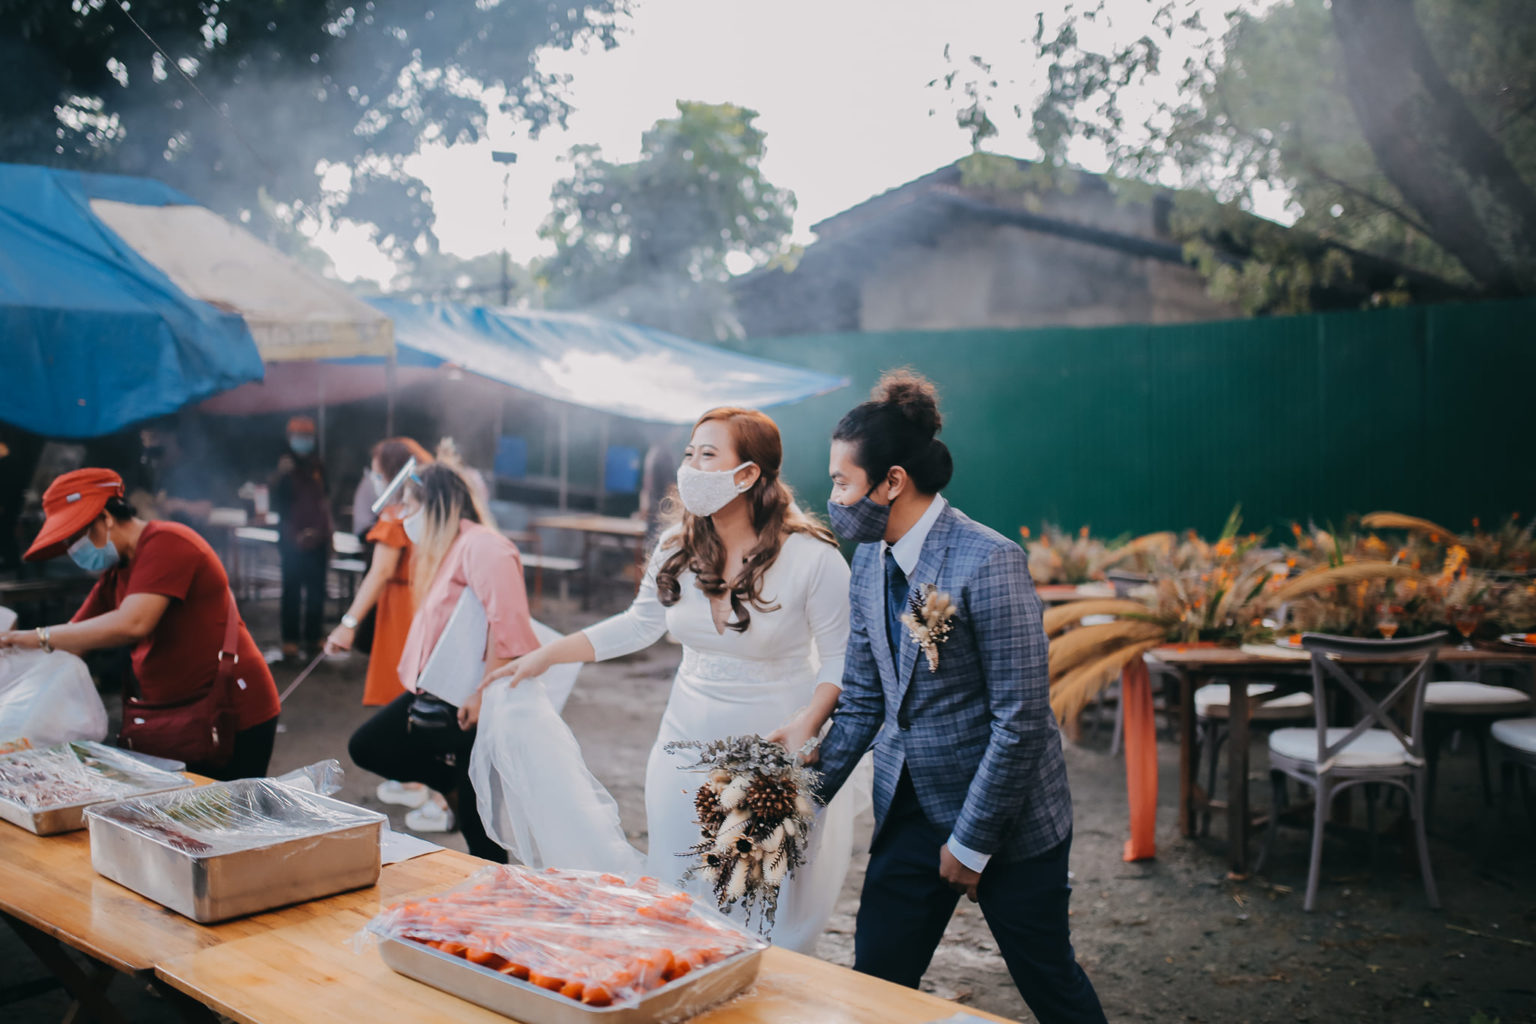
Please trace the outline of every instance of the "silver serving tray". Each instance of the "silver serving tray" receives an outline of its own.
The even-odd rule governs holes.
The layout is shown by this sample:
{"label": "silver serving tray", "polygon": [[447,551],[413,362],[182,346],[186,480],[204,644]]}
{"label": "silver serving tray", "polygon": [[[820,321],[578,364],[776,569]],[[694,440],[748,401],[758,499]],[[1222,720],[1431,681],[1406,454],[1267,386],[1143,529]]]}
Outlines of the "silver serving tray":
{"label": "silver serving tray", "polygon": [[[380,871],[380,835],[385,816],[344,802],[283,786],[268,779],[246,779],[200,787],[192,793],[172,793],[92,808],[87,815],[93,868],[100,874],[195,921],[208,924],[376,884]],[[225,796],[244,816],[269,823],[271,835],[245,827],[224,834],[200,824],[177,821],[175,815],[194,801],[224,800]]]}
{"label": "silver serving tray", "polygon": [[66,803],[43,805],[14,794],[0,793],[0,818],[38,835],[52,835],[85,828],[84,811],[91,806],[175,790],[191,788],[193,783],[181,775],[152,766],[130,752],[89,741],[79,741],[42,748],[21,750],[0,756],[0,772],[4,771],[7,764],[14,765],[39,756],[60,756],[67,750],[73,753],[82,771],[122,784]]}
{"label": "silver serving tray", "polygon": [[759,971],[762,949],[748,950],[674,980],[646,994],[637,1005],[593,1007],[462,958],[410,940],[381,937],[379,949],[383,961],[396,972],[525,1024],[666,1024],[686,1020],[734,996],[753,983]]}

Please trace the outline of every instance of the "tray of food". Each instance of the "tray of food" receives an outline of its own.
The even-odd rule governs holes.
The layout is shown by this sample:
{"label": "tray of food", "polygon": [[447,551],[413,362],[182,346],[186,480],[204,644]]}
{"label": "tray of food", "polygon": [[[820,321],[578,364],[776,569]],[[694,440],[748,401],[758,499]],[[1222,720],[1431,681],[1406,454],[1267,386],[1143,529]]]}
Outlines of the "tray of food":
{"label": "tray of food", "polygon": [[367,931],[379,939],[382,958],[393,970],[525,1024],[667,1024],[692,1017],[740,992],[754,981],[766,943],[687,895],[648,877],[630,881],[614,875],[499,865],[482,870],[441,895],[391,906],[372,921]]}
{"label": "tray of food", "polygon": [[89,806],[139,796],[192,787],[192,783],[182,775],[156,768],[126,751],[94,742],[80,741],[33,749],[22,749],[0,756],[0,818],[42,836],[85,828],[84,811]]}
{"label": "tray of food", "polygon": [[93,866],[98,873],[195,921],[206,923],[247,915],[375,884],[380,871],[380,835],[385,816],[331,798],[300,790],[270,779],[244,779],[94,807],[87,814]]}

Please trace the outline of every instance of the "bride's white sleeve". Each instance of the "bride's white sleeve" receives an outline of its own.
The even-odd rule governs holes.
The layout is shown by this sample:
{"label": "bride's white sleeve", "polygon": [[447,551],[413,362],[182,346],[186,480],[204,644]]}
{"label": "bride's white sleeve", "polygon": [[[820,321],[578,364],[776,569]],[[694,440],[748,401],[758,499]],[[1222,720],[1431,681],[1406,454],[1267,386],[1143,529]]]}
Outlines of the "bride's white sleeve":
{"label": "bride's white sleeve", "polygon": [[846,649],[849,633],[849,598],[850,570],[837,547],[816,540],[814,546],[816,553],[811,573],[806,602],[806,616],[820,663],[817,675],[818,683],[828,682],[841,687]]}
{"label": "bride's white sleeve", "polygon": [[659,601],[656,583],[656,572],[665,559],[666,538],[664,537],[651,558],[635,599],[626,611],[587,628],[583,631],[594,648],[596,660],[601,661],[636,652],[653,644],[662,638],[667,630],[666,609]]}

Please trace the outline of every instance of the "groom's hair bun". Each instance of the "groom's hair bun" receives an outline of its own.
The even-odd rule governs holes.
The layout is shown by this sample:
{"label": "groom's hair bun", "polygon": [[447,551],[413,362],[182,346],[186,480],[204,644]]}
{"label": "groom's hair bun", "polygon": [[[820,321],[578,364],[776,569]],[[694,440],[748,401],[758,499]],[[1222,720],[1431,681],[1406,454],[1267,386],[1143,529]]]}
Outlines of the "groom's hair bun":
{"label": "groom's hair bun", "polygon": [[942,417],[938,407],[937,390],[933,383],[910,369],[904,368],[885,372],[872,390],[871,400],[893,407],[917,427],[926,431],[931,439],[942,428]]}
{"label": "groom's hair bun", "polygon": [[953,461],[947,446],[935,437],[943,425],[934,384],[910,369],[898,369],[884,373],[866,401],[845,415],[834,432],[833,439],[856,445],[855,462],[863,469],[872,485],[886,478],[892,467],[901,466],[921,493],[934,494],[948,484],[953,474]]}

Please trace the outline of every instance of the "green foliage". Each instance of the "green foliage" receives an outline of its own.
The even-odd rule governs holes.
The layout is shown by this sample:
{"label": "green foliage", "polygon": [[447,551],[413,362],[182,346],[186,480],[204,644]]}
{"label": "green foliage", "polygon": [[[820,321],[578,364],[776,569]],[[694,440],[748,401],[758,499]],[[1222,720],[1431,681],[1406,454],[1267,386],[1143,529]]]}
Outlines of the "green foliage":
{"label": "green foliage", "polygon": [[765,136],[754,124],[757,112],[733,105],[678,101],[678,117],[661,120],[643,135],[640,159],[627,164],[605,161],[595,146],[579,146],[570,151],[571,174],[551,190],[552,212],[539,233],[555,243],[556,253],[537,268],[553,306],[593,308],[691,336],[717,340],[734,332],[727,291],[727,255],[744,254],[759,264],[784,256],[795,203],[793,193],[773,186],[761,173]]}
{"label": "green foliage", "polygon": [[[1207,24],[1195,0],[1073,4],[1055,21],[1041,13],[1019,65],[1043,65],[1043,83],[1025,117],[1048,165],[1063,166],[1090,142],[1115,176],[1180,188],[1171,227],[1220,299],[1241,302],[1249,311],[1305,312],[1312,288],[1355,276],[1358,249],[1454,284],[1508,293],[1508,287],[1469,270],[1464,242],[1438,211],[1415,208],[1403,186],[1440,170],[1385,160],[1369,141],[1361,119],[1398,115],[1353,103],[1346,68],[1365,59],[1402,64],[1407,58],[1346,48],[1327,0],[1295,0],[1234,6],[1222,25]],[[1504,182],[1522,203],[1536,181],[1536,23],[1525,0],[1414,0],[1411,10],[1439,68],[1493,145],[1501,148],[1523,181]],[[944,84],[957,95],[962,126],[991,125],[984,111],[1019,99],[1015,82],[1001,84],[990,63],[979,56],[950,72]],[[1459,226],[1471,235],[1499,236],[1508,208],[1487,200],[1471,169],[1464,198],[1487,223]],[[1296,229],[1287,231],[1248,215],[1264,193],[1289,194]],[[1411,281],[1401,279],[1371,296],[1372,305],[1398,305],[1413,296]],[[1510,277],[1532,280],[1529,254],[1513,243],[1502,254],[1513,268]],[[1423,104],[1447,114],[1445,97],[1430,97]],[[1466,153],[1441,153],[1452,168]],[[992,132],[972,130],[978,146]]]}
{"label": "green foliage", "polygon": [[[537,50],[595,42],[610,48],[629,0],[452,0],[428,4],[393,0],[293,0],[236,4],[217,0],[77,0],[73,3],[0,0],[0,60],[7,66],[6,87],[0,90],[0,159],[157,177],[281,242],[293,225],[346,217],[373,227],[377,243],[398,259],[431,250],[435,243],[427,191],[403,166],[424,141],[467,142],[481,138],[486,126],[485,90],[504,90],[503,109],[521,120],[532,134],[551,124],[563,124],[568,111],[557,77],[537,67]],[[324,190],[319,171],[329,164],[351,169],[347,188]],[[144,33],[170,54],[167,62]]]}

